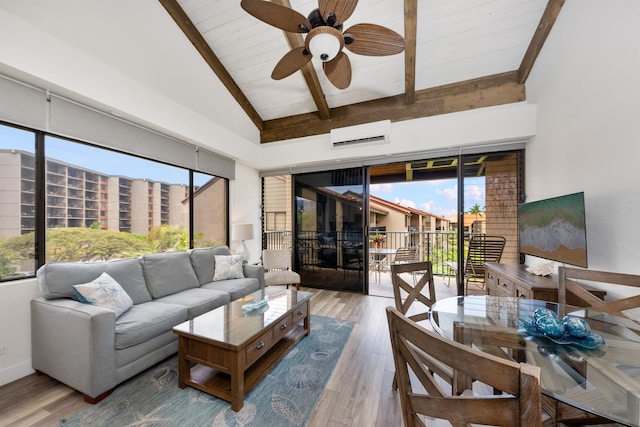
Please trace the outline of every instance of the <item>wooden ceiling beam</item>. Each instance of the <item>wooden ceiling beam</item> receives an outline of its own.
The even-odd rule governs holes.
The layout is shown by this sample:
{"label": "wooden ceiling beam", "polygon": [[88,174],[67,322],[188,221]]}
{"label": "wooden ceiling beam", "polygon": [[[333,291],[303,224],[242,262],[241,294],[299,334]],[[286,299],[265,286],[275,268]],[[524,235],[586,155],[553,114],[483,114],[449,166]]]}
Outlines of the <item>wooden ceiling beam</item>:
{"label": "wooden ceiling beam", "polygon": [[[330,110],[316,72],[311,60],[307,64],[300,69],[302,73],[308,88],[316,106],[318,115],[322,119],[326,119],[330,118]],[[284,35],[292,49],[298,47],[305,46],[304,39],[300,33],[292,33],[284,31]],[[286,7],[291,8],[289,0],[272,0],[273,3]]]}
{"label": "wooden ceiling beam", "polygon": [[416,50],[417,28],[417,0],[405,0],[404,5],[404,13],[405,63],[405,100],[406,104],[413,104],[415,101],[415,88],[416,66]]}
{"label": "wooden ceiling beam", "polygon": [[159,0],[160,2],[212,70],[218,77],[226,88],[253,122],[259,130],[263,130],[263,120],[237,84],[233,79],[201,34],[179,4],[177,0]]}
{"label": "wooden ceiling beam", "polygon": [[539,24],[524,56],[518,71],[518,83],[525,83],[542,48],[546,39],[552,28],[557,18],[564,3],[564,0],[549,0]]}
{"label": "wooden ceiling beam", "polygon": [[498,74],[423,90],[416,92],[415,103],[407,105],[404,94],[345,106],[332,109],[332,118],[325,120],[320,120],[315,112],[265,121],[261,136],[261,144],[282,140],[327,133],[333,128],[355,125],[388,119],[395,122],[498,105],[525,101],[525,85],[517,82],[518,72],[512,71],[506,73]]}

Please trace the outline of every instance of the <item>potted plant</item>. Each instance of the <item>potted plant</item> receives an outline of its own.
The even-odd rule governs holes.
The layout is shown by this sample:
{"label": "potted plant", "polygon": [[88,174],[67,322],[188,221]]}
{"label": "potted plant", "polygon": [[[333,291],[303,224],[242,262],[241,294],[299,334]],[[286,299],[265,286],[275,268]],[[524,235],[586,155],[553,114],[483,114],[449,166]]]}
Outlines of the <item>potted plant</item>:
{"label": "potted plant", "polygon": [[376,249],[377,248],[381,248],[385,240],[385,236],[381,234],[375,234],[370,236],[370,243],[374,245]]}

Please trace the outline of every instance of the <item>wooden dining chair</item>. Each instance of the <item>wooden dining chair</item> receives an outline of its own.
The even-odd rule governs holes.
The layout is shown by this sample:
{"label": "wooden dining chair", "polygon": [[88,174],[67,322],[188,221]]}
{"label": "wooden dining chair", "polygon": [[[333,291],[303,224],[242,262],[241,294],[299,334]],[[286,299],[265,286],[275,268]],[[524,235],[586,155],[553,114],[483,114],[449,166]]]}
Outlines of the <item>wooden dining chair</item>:
{"label": "wooden dining chair", "polygon": [[[432,263],[429,261],[424,261],[391,265],[391,277],[395,306],[402,314],[407,315],[413,321],[419,321],[429,319],[429,311],[432,305],[436,300],[434,279],[433,278]],[[412,283],[406,281],[402,274],[409,274],[414,278]]]}
{"label": "wooden dining chair", "polygon": [[[627,311],[640,308],[640,276],[634,275],[560,266],[558,270],[558,300],[562,308],[567,304],[567,297],[570,292],[577,300],[573,299],[573,303],[593,310],[631,319],[630,329],[635,329],[637,334],[640,335],[640,319],[637,312],[629,316]],[[558,423],[586,425],[591,424],[604,424],[612,421],[596,416],[569,406],[560,402],[555,402],[555,418]],[[592,292],[597,287],[606,290],[605,300],[601,299]]]}
{"label": "wooden dining chair", "polygon": [[[638,322],[640,317],[636,316],[629,316],[624,311],[640,308],[640,275],[635,275],[600,271],[560,266],[558,270],[558,302],[563,305],[567,303],[567,293],[571,293],[578,297],[580,305],[599,311],[624,317],[629,317]],[[606,301],[601,299],[588,290],[589,282],[598,287],[597,284],[616,285],[607,288]]]}
{"label": "wooden dining chair", "polygon": [[[515,362],[484,353],[443,337],[414,322],[393,307],[386,308],[404,423],[408,427],[428,425],[424,417],[446,420],[456,427],[466,426],[470,423],[510,427],[530,427],[542,425],[540,369],[528,364]],[[447,376],[451,371],[455,375],[465,375],[478,380],[498,391],[499,394],[477,395],[466,393],[458,394],[459,390],[449,389],[447,384],[456,383],[455,379],[444,383],[440,379],[442,375]]]}

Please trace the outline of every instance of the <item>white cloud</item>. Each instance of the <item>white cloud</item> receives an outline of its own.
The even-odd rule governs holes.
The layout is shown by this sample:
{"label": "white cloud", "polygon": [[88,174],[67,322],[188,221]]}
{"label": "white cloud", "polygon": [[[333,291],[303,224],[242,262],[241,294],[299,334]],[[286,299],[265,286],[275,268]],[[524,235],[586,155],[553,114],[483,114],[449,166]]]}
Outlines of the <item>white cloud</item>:
{"label": "white cloud", "polygon": [[485,198],[485,188],[477,185],[466,185],[464,190],[465,196],[465,205],[472,205],[478,203],[484,204]]}
{"label": "white cloud", "polygon": [[441,189],[436,189],[436,193],[443,196],[444,197],[446,201],[454,203],[456,202],[458,194],[457,193],[457,185],[453,185],[452,187],[449,187]]}
{"label": "white cloud", "polygon": [[386,184],[371,184],[370,189],[371,193],[392,193],[393,191],[393,184],[389,183],[384,183]]}
{"label": "white cloud", "polygon": [[399,204],[403,206],[412,208],[416,208],[416,205],[414,201],[406,199],[403,199],[395,198],[394,203]]}

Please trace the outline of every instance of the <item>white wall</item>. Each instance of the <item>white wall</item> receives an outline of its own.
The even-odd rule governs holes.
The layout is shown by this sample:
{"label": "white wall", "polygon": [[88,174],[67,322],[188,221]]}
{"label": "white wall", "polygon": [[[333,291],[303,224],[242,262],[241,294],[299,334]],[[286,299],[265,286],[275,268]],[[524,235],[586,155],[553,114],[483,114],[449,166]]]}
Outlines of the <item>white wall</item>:
{"label": "white wall", "polygon": [[0,345],[4,350],[4,354],[0,356],[0,386],[29,374],[33,371],[31,367],[31,344],[30,301],[39,296],[39,290],[35,278],[23,281],[0,284]]}
{"label": "white wall", "polygon": [[[249,263],[255,263],[260,262],[262,242],[261,241],[261,181],[257,171],[254,169],[236,163],[236,175],[235,180],[230,181],[230,224],[239,223],[250,223],[254,224],[254,239],[250,241],[245,242],[250,254]],[[236,241],[231,241],[231,249],[235,251],[239,243]]]}
{"label": "white wall", "polygon": [[587,238],[589,268],[636,274],[640,274],[637,215],[640,210],[640,174],[638,170],[640,123],[637,104],[640,97],[640,29],[636,21],[640,13],[640,3],[635,0],[567,0],[527,82],[527,100],[538,105],[538,127],[526,150],[526,191],[527,202],[581,191],[585,192]]}

